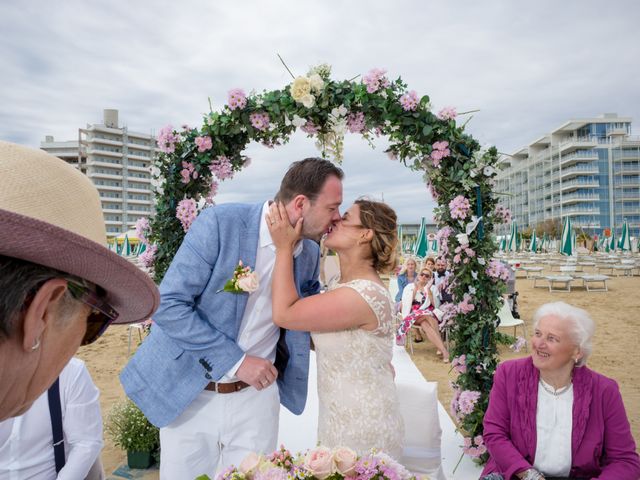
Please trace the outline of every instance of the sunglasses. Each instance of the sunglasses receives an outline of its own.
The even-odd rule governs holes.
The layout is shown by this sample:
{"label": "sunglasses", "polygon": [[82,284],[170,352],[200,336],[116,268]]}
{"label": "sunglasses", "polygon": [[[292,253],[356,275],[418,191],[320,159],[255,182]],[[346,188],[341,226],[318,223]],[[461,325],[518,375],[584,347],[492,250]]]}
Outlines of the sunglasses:
{"label": "sunglasses", "polygon": [[421,276],[428,277],[426,278],[431,278],[431,274],[422,272],[423,273],[418,274]]}
{"label": "sunglasses", "polygon": [[70,279],[66,279],[68,283],[68,289],[71,295],[77,300],[92,308],[87,319],[87,324],[86,331],[81,344],[83,346],[93,343],[104,333],[108,326],[118,318],[119,314],[115,309],[95,292],[88,287],[80,284]]}

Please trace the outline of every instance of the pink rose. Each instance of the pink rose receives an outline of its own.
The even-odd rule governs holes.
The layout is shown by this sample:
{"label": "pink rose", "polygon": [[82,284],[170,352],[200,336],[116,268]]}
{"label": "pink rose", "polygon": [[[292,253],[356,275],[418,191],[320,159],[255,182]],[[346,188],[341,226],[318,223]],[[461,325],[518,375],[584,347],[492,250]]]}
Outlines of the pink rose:
{"label": "pink rose", "polygon": [[337,472],[344,476],[353,476],[355,472],[355,466],[357,459],[357,453],[349,448],[343,447],[337,447],[333,453],[333,459],[335,466]]}
{"label": "pink rose", "polygon": [[241,472],[247,476],[252,475],[257,469],[262,461],[262,457],[254,452],[251,452],[243,459],[238,468],[240,472]]}
{"label": "pink rose", "polygon": [[332,474],[332,464],[333,464],[331,451],[325,447],[319,447],[314,450],[310,450],[305,457],[304,467],[311,472],[311,474],[319,480],[323,480]]}
{"label": "pink rose", "polygon": [[242,291],[246,292],[251,293],[257,290],[259,286],[258,276],[255,272],[251,272],[244,275],[238,281],[238,286]]}

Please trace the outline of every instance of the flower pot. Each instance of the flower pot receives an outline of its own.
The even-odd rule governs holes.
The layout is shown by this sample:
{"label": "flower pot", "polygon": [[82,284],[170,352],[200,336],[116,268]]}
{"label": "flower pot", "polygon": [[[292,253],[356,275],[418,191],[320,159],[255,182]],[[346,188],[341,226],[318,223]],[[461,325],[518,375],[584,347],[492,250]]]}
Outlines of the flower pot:
{"label": "flower pot", "polygon": [[146,469],[150,467],[153,463],[153,459],[152,452],[146,451],[127,451],[127,456],[128,464],[129,468]]}

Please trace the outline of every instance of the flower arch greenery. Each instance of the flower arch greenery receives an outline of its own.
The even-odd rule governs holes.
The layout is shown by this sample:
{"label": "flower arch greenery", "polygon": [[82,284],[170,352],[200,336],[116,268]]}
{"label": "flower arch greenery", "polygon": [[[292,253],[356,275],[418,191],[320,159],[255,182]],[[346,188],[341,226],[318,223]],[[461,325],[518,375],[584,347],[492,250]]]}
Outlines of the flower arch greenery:
{"label": "flower arch greenery", "polygon": [[495,324],[508,271],[492,258],[497,248],[492,238],[494,224],[504,222],[509,212],[499,207],[493,190],[499,156],[495,148],[483,149],[456,121],[456,109],[446,108],[436,114],[432,113],[429,98],[408,90],[401,78],[391,81],[384,70],[373,69],[359,80],[334,81],[328,65],[320,65],[282,89],[246,95],[241,89],[230,90],[227,105],[219,111],[206,114],[202,127],[174,129],[169,125],[160,131],[158,141],[161,153],[155,162],[160,185],[156,192],[156,215],[138,222],[138,232],[148,247],[142,258],[146,266],[153,268],[155,280],[160,282],[192,221],[200,210],[212,204],[219,183],[250,164],[242,152],[252,140],[273,147],[286,143],[297,129],[314,138],[323,156],[341,163],[345,133],[359,134],[370,143],[380,135],[389,138],[388,156],[413,170],[423,173],[426,185],[439,205],[434,214],[441,228],[438,234],[441,255],[450,260],[453,267],[449,286],[454,302],[445,306],[443,323],[449,330],[452,343],[452,366],[459,374],[453,385],[454,397],[451,410],[465,438],[464,452],[483,463],[487,456],[482,437],[482,422],[497,361],[497,343],[508,339],[496,332]]}

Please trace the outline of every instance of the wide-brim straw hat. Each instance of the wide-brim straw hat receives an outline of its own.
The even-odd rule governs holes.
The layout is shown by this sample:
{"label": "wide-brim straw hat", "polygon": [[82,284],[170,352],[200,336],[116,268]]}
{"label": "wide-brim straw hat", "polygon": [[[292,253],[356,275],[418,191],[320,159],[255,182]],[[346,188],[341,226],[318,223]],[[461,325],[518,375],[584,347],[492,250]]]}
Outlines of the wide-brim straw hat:
{"label": "wide-brim straw hat", "polygon": [[87,280],[103,288],[107,293],[107,301],[120,313],[116,323],[128,323],[144,321],[149,318],[159,305],[159,294],[156,286],[148,275],[131,263],[106,247],[106,231],[98,191],[87,177],[66,162],[43,151],[0,141],[0,255],[21,259],[62,271]]}

